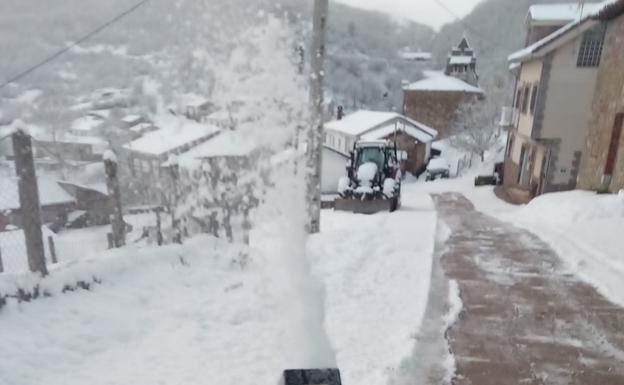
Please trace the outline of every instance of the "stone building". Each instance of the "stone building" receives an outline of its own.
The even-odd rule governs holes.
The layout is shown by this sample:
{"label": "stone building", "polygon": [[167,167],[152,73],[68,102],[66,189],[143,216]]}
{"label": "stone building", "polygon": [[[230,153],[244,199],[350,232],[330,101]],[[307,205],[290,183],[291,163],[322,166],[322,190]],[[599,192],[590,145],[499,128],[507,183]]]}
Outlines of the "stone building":
{"label": "stone building", "polygon": [[454,77],[460,79],[473,86],[478,86],[479,80],[479,76],[477,72],[477,59],[474,51],[470,46],[465,35],[458,45],[458,46],[452,49],[448,56],[447,63],[445,71],[445,75]]}
{"label": "stone building", "polygon": [[426,78],[404,87],[404,98],[403,113],[408,117],[438,130],[440,139],[451,135],[452,126],[457,118],[457,112],[461,105],[483,99],[485,95],[483,90],[455,77],[446,75],[440,72],[426,72]]}
{"label": "stone building", "polygon": [[606,32],[601,63],[598,74],[593,102],[589,131],[587,137],[578,183],[578,188],[609,192],[616,192],[624,188],[624,134],[622,136],[624,116],[624,0],[619,0],[595,16],[600,22],[606,24]]}

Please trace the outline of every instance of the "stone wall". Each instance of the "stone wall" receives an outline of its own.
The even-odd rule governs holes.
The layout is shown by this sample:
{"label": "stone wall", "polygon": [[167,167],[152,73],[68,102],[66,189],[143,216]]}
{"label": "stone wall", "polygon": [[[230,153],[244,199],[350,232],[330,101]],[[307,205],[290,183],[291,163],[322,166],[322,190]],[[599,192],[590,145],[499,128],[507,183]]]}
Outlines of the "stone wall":
{"label": "stone wall", "polygon": [[578,187],[584,189],[616,192],[624,187],[624,134],[620,137],[618,154],[612,179],[610,184],[603,185],[602,177],[607,157],[616,115],[624,112],[624,14],[609,22],[593,103],[589,133],[585,145],[585,149],[581,165],[581,170],[578,180]]}
{"label": "stone wall", "polygon": [[459,108],[462,104],[477,100],[482,95],[473,93],[452,91],[434,91],[412,90],[406,90],[404,93],[404,115],[415,120],[438,130],[440,139],[450,136],[452,124],[456,118],[456,114]]}

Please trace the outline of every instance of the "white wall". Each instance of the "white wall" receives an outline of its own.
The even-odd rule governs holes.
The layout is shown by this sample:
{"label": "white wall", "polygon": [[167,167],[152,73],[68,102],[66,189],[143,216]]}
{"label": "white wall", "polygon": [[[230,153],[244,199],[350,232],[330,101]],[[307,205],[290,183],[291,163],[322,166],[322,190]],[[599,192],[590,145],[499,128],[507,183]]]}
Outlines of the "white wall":
{"label": "white wall", "polygon": [[323,150],[322,175],[321,182],[322,193],[337,193],[338,181],[341,177],[346,176],[346,166],[348,159],[346,156],[341,155],[336,152],[324,147]]}

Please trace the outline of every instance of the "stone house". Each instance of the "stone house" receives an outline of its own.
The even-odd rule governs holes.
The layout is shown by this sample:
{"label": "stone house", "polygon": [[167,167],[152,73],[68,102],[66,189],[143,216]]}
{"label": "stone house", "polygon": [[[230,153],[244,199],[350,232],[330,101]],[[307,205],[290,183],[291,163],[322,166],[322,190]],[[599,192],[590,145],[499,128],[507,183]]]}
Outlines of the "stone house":
{"label": "stone house", "polygon": [[438,130],[440,138],[445,138],[451,135],[452,126],[456,119],[457,112],[461,105],[484,99],[485,95],[483,90],[460,79],[437,72],[425,72],[426,78],[406,86],[403,90],[404,96],[403,114],[408,117]]}
{"label": "stone house", "polygon": [[602,57],[597,79],[590,120],[589,131],[587,135],[578,183],[578,188],[607,192],[616,192],[624,188],[624,134],[622,136],[624,116],[624,0],[618,0],[597,14],[595,18],[601,23],[606,25],[606,29]]}
{"label": "stone house", "polygon": [[510,126],[505,158],[504,185],[516,200],[528,201],[538,194],[575,189],[585,140],[587,135],[592,102],[601,56],[605,29],[603,23],[593,17],[594,13],[579,10],[579,14],[569,23],[547,36],[510,56],[509,60],[516,69],[516,88],[514,100],[515,113]]}
{"label": "stone house", "polygon": [[438,135],[437,130],[397,113],[360,110],[341,119],[326,123],[325,128],[324,146],[331,150],[348,157],[358,139],[370,141],[384,139],[394,140],[396,138],[399,150],[405,153],[406,157],[402,161],[403,170],[418,175],[425,169],[431,155],[431,145]]}

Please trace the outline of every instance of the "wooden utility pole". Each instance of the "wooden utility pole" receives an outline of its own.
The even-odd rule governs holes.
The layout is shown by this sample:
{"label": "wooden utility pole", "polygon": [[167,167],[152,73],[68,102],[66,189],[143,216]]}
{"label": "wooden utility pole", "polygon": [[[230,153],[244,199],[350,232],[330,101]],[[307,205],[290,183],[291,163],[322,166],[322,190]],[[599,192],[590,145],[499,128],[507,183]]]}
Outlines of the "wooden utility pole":
{"label": "wooden utility pole", "polygon": [[311,55],[310,92],[311,116],[311,123],[307,137],[307,192],[309,223],[308,230],[311,234],[320,232],[321,189],[323,122],[324,86],[324,62],[326,54],[326,36],[328,9],[328,0],[315,0],[313,23],[313,31]]}
{"label": "wooden utility pole", "polygon": [[111,219],[113,240],[114,246],[118,248],[125,246],[125,225],[123,217],[120,188],[118,176],[118,164],[116,155],[111,151],[107,151],[104,155],[104,161],[107,178],[107,184],[110,206],[113,210]]}
{"label": "wooden utility pole", "polygon": [[24,232],[29,268],[31,272],[37,272],[45,276],[48,272],[46,264],[42,231],[42,222],[40,208],[39,192],[34,162],[32,147],[32,140],[30,136],[22,130],[19,130],[12,135],[12,139],[15,161],[16,174],[18,177],[18,185],[20,205],[21,223]]}

